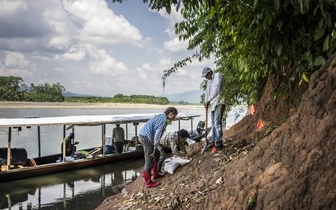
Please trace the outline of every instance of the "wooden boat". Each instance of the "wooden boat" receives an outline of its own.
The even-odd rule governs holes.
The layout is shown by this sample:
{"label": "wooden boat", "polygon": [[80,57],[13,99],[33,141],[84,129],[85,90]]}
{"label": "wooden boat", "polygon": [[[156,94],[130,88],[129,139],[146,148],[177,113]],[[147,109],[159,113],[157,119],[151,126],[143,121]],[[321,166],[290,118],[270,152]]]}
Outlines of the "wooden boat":
{"label": "wooden boat", "polygon": [[[0,163],[2,160],[0,175],[0,182],[4,182],[19,179],[38,176],[60,172],[74,170],[87,167],[135,158],[143,158],[143,153],[142,146],[135,137],[133,146],[131,146],[129,151],[125,151],[121,154],[105,154],[106,126],[108,124],[127,124],[132,123],[135,128],[135,133],[137,137],[137,127],[140,122],[145,122],[159,113],[154,113],[152,114],[136,114],[114,115],[94,115],[76,116],[33,118],[22,118],[0,119],[0,127],[4,128],[8,128],[8,139],[7,156],[3,157],[0,157]],[[19,164],[11,163],[13,160],[11,144],[12,129],[15,128],[37,126],[38,134],[38,138],[39,146],[41,141],[40,136],[40,126],[51,126],[53,125],[58,125],[63,126],[63,136],[65,139],[66,131],[67,130],[71,129],[73,133],[76,126],[101,126],[102,130],[101,140],[99,140],[101,146],[93,148],[86,149],[90,155],[85,155],[85,159],[81,154],[81,158],[69,157],[64,154],[62,159],[59,163],[57,161],[61,154],[50,155],[46,156],[31,158],[27,158],[25,164]],[[201,115],[191,115],[179,113],[175,119],[178,123],[178,129],[180,129],[180,120],[191,120],[191,130],[193,130],[193,119]],[[7,162],[3,162],[5,158]],[[38,154],[41,154],[40,150]],[[66,161],[70,159],[72,161]]]}
{"label": "wooden boat", "polygon": [[[36,209],[39,207],[51,206],[55,209],[72,209],[74,200],[77,200],[76,209],[87,209],[87,203],[97,203],[97,205],[102,202],[103,198],[111,194],[120,193],[125,184],[134,181],[141,174],[137,169],[142,166],[142,161],[131,159],[110,164],[90,167],[71,171],[70,173],[64,172],[31,178],[0,183],[0,187],[1,191],[0,196],[0,209]],[[50,192],[60,193],[55,195],[51,201],[49,199],[45,200],[44,190],[47,189],[49,194],[54,194]],[[83,193],[81,186],[82,182],[85,182],[85,189]],[[30,206],[34,200],[36,203],[35,208]],[[96,200],[102,200],[99,202]]]}

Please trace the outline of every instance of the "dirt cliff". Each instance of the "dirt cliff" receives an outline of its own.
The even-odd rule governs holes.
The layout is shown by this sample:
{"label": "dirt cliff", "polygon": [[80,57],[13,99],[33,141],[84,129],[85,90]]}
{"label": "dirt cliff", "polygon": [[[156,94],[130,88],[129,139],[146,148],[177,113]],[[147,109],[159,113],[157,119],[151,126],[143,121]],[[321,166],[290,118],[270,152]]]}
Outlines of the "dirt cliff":
{"label": "dirt cliff", "polygon": [[[193,159],[189,164],[179,167],[173,175],[168,175],[157,180],[161,182],[161,186],[157,188],[147,189],[141,177],[125,188],[121,193],[106,199],[97,209],[190,209],[194,210],[215,209],[320,209],[336,209],[336,177],[335,173],[336,161],[336,109],[336,55],[334,55],[323,67],[311,76],[309,86],[303,95],[296,95],[300,102],[296,109],[290,109],[283,103],[274,103],[266,90],[259,103],[255,105],[256,111],[254,115],[249,115],[225,132],[224,141],[225,149],[215,154],[211,154],[209,149],[203,155],[199,152],[201,145],[188,148],[193,154]],[[255,125],[259,119],[263,119],[264,125],[259,131]],[[271,87],[274,81],[270,80],[267,85]]]}

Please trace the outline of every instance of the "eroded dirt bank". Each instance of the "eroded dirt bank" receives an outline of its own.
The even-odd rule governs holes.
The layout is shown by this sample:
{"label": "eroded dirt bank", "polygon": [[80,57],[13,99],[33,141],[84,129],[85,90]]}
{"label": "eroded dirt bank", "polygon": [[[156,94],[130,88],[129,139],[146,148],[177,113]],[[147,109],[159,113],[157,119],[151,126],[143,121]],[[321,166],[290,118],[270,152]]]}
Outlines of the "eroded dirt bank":
{"label": "eroded dirt bank", "polygon": [[[256,115],[246,117],[227,132],[223,141],[226,146],[224,150],[214,155],[208,151],[204,154],[200,154],[196,146],[188,148],[193,154],[193,160],[187,165],[181,167],[172,175],[168,175],[160,179],[161,186],[157,188],[147,189],[141,177],[131,184],[127,186],[124,192],[106,199],[96,210],[117,209],[185,209],[199,210],[210,209],[304,209],[336,209],[336,177],[335,173],[336,161],[336,73],[336,56],[334,55],[321,69],[313,74],[310,80],[309,87],[303,96],[299,107],[293,114],[289,109],[290,117],[276,121],[276,107],[269,113],[273,118],[267,115],[265,110],[272,105],[266,100],[256,106]],[[263,117],[265,126],[259,131],[255,131],[255,121]],[[258,110],[261,106],[263,111]]]}

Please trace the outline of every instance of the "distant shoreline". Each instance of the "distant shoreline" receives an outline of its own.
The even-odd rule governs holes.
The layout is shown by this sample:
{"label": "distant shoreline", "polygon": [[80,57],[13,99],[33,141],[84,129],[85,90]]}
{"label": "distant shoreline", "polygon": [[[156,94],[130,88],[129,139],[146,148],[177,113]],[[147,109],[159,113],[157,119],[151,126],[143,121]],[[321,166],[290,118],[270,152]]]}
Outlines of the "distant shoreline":
{"label": "distant shoreline", "polygon": [[41,109],[45,108],[52,109],[161,109],[163,110],[171,106],[176,107],[177,109],[181,108],[186,109],[198,109],[204,107],[201,105],[190,105],[170,104],[166,105],[146,104],[142,104],[120,103],[79,103],[57,102],[10,102],[0,101],[0,108],[13,109]]}

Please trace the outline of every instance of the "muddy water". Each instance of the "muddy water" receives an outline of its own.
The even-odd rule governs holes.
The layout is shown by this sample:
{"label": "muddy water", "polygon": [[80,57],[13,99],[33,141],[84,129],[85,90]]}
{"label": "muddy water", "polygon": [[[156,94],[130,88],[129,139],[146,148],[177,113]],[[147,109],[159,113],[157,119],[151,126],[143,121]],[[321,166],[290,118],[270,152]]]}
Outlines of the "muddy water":
{"label": "muddy water", "polygon": [[139,176],[144,163],[143,159],[132,159],[134,160],[125,161],[78,170],[60,173],[44,176],[13,181],[4,183],[0,183],[0,209],[18,210],[21,209],[33,210],[51,209],[63,210],[67,209],[76,210],[92,210],[102,203],[104,199],[120,191],[125,183],[131,182]]}

